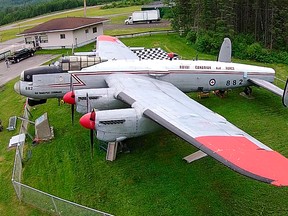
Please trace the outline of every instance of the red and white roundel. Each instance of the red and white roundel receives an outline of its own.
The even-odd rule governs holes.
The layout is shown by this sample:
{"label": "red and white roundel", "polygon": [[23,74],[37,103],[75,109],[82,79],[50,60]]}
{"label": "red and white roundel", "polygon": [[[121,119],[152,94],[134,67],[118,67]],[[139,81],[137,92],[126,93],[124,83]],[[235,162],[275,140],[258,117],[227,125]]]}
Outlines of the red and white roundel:
{"label": "red and white roundel", "polygon": [[209,83],[210,86],[214,86],[216,84],[216,80],[215,79],[211,79],[209,82]]}

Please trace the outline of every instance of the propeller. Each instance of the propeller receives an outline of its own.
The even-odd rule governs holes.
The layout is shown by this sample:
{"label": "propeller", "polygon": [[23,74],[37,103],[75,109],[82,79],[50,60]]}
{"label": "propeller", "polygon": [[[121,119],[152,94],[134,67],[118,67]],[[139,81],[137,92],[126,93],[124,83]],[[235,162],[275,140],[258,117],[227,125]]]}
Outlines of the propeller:
{"label": "propeller", "polygon": [[71,114],[72,124],[74,124],[74,106],[76,102],[75,99],[75,95],[74,91],[71,91],[67,92],[63,97],[63,101],[64,99],[65,103],[71,104]]}
{"label": "propeller", "polygon": [[63,99],[65,102],[66,103],[71,104],[71,116],[72,124],[74,124],[74,115],[75,111],[74,106],[76,102],[75,99],[75,94],[73,86],[73,80],[72,80],[73,78],[71,73],[70,80],[70,91],[65,94],[63,98]]}
{"label": "propeller", "polygon": [[96,113],[94,109],[93,109],[91,113],[88,113],[84,115],[80,118],[80,124],[85,128],[90,129],[90,140],[91,152],[93,158],[94,142],[94,131],[96,128],[95,124],[96,120]]}
{"label": "propeller", "polygon": [[95,126],[96,114],[94,109],[93,109],[90,116],[90,122],[91,120],[94,126],[94,128],[92,129],[90,129],[90,141],[91,153],[92,158],[94,154],[94,139],[93,141],[94,137],[94,130]]}

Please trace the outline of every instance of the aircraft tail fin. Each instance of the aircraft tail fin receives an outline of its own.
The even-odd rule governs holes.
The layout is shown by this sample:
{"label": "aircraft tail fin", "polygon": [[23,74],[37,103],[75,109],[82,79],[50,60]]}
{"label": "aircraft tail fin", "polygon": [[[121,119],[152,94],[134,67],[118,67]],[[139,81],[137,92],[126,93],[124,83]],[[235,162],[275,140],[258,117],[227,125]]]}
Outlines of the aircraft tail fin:
{"label": "aircraft tail fin", "polygon": [[288,107],[288,80],[287,78],[286,84],[284,89],[282,98],[282,102],[285,107]]}
{"label": "aircraft tail fin", "polygon": [[228,38],[224,38],[224,40],[221,46],[221,47],[218,57],[218,61],[221,62],[227,62],[227,63],[231,62],[232,49],[231,40]]}

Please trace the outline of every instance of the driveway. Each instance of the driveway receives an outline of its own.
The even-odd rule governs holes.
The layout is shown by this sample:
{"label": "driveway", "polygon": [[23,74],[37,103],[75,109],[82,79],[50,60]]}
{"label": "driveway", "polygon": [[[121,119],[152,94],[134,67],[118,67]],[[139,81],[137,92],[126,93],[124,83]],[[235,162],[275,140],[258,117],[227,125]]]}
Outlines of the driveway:
{"label": "driveway", "polygon": [[44,63],[48,61],[52,58],[53,58],[53,55],[36,55],[34,56],[21,61],[18,63],[9,65],[9,68],[7,68],[5,61],[1,61],[0,64],[0,86],[4,85],[7,82],[15,78],[20,75],[22,71],[27,69],[39,66]]}

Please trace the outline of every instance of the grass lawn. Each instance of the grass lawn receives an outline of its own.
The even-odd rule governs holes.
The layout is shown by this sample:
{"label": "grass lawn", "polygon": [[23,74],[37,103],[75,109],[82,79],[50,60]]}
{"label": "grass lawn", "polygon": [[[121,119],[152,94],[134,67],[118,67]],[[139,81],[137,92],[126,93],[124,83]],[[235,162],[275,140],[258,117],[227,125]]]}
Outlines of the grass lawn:
{"label": "grass lawn", "polygon": [[[71,126],[70,107],[66,104],[58,106],[56,99],[52,99],[46,104],[35,107],[32,111],[34,119],[47,111],[50,123],[54,128],[56,138],[51,142],[32,147],[31,141],[27,139],[27,148],[32,149],[32,158],[24,163],[23,182],[38,189],[69,200],[116,215],[232,215],[288,215],[288,206],[287,202],[288,188],[279,188],[250,179],[232,171],[210,157],[204,158],[191,164],[184,162],[182,158],[197,150],[190,145],[166,130],[126,141],[132,152],[128,154],[120,153],[115,162],[106,162],[105,157],[105,152],[99,149],[99,143],[95,144],[94,157],[90,158],[89,131],[82,128],[77,122],[81,115],[75,114],[75,124]],[[195,93],[188,94],[194,99],[214,111],[224,116],[231,122],[288,158],[287,138],[284,133],[288,130],[288,111],[282,106],[280,98],[262,89],[253,88],[254,100],[248,100],[238,95],[243,89],[237,89],[229,92],[228,97],[221,99],[213,95],[206,99],[198,99]],[[6,146],[13,132],[0,132],[1,143],[0,154],[1,187],[0,196],[0,215],[43,215],[39,211],[35,210],[24,204],[19,204],[14,193],[10,179],[14,155],[14,151],[7,151]],[[176,34],[150,36],[121,40],[129,46],[161,47],[166,50],[176,52],[185,59],[193,59],[196,55],[195,50]],[[10,115],[20,115],[23,107],[24,98],[13,92],[13,80],[0,91],[0,117],[6,126]],[[286,78],[288,69],[286,65],[277,65],[271,64],[277,71],[277,77]],[[199,53],[199,59],[216,59],[216,57]]]}

